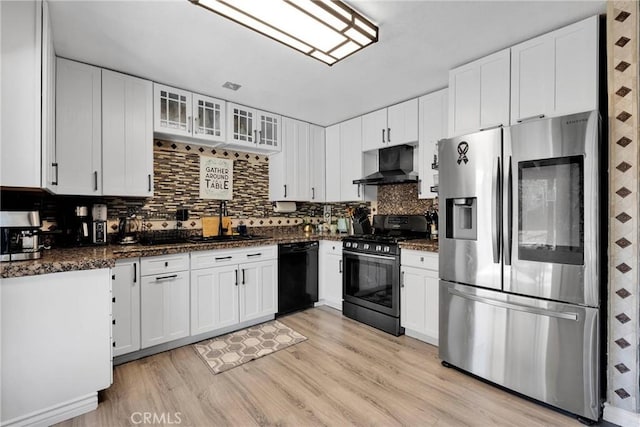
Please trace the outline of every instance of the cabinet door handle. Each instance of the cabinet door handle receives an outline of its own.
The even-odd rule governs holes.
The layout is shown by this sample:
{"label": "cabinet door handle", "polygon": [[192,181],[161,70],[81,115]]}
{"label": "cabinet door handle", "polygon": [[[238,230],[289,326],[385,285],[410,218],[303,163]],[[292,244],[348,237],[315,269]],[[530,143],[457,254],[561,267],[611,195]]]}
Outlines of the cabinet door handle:
{"label": "cabinet door handle", "polygon": [[98,172],[96,171],[94,171],[94,191],[98,191]]}
{"label": "cabinet door handle", "polygon": [[404,288],[405,286],[405,273],[403,270],[401,273],[401,286],[399,287]]}
{"label": "cabinet door handle", "polygon": [[339,273],[343,273],[343,260],[339,260]]}
{"label": "cabinet door handle", "polygon": [[134,262],[133,267],[133,283],[136,283],[137,281],[137,263]]}
{"label": "cabinet door handle", "polygon": [[245,269],[242,269],[242,285],[245,285]]}
{"label": "cabinet door handle", "polygon": [[[485,128],[481,128],[480,131],[483,131],[495,129],[503,127],[502,123],[497,125]],[[532,118],[538,118],[539,116],[535,116]],[[437,169],[433,167],[433,163],[432,165],[432,169]],[[543,115],[544,116],[540,116],[541,117],[545,116]],[[517,121],[520,122],[522,121]],[[434,164],[436,163],[435,161]]]}
{"label": "cabinet door handle", "polygon": [[254,144],[257,144],[258,143],[257,130],[254,130]]}
{"label": "cabinet door handle", "polygon": [[247,254],[247,257],[253,257],[260,256],[263,254],[261,253],[256,253],[254,254]]}
{"label": "cabinet door handle", "polygon": [[148,174],[148,192],[151,192],[152,190],[152,179],[151,174]]}
{"label": "cabinet door handle", "polygon": [[264,143],[262,133],[262,131],[258,131],[259,139],[260,144],[263,144]]}
{"label": "cabinet door handle", "polygon": [[389,128],[387,128],[387,142],[389,142],[390,144],[391,140],[390,136],[391,134],[391,129]]}
{"label": "cabinet door handle", "polygon": [[522,122],[531,120],[544,118],[546,116],[543,114],[539,114],[541,115],[536,115],[524,118],[517,120],[517,123],[522,123]]}
{"label": "cabinet door handle", "polygon": [[57,163],[52,163],[52,167],[56,168],[55,169],[55,180],[50,183],[53,185],[58,185],[58,163],[56,162]]}
{"label": "cabinet door handle", "polygon": [[421,195],[422,193],[421,184],[422,186],[422,181],[420,180],[418,180],[418,194]]}
{"label": "cabinet door handle", "polygon": [[197,116],[194,116],[193,121],[194,121],[193,132],[194,134],[198,134],[198,124],[199,120]]}
{"label": "cabinet door handle", "polygon": [[312,189],[312,200],[316,199],[315,198],[315,189],[314,187],[310,188]]}
{"label": "cabinet door handle", "polygon": [[216,256],[215,261],[219,261],[232,259],[232,256],[226,256],[224,257],[217,257]]}
{"label": "cabinet door handle", "polygon": [[236,268],[235,273],[235,286],[238,286],[238,271]]}
{"label": "cabinet door handle", "polygon": [[385,143],[385,129],[382,129],[382,143]]}
{"label": "cabinet door handle", "polygon": [[192,131],[192,118],[193,117],[189,116],[187,118],[188,129],[188,133],[191,133]]}
{"label": "cabinet door handle", "polygon": [[164,276],[159,276],[155,278],[156,281],[160,281],[173,279],[178,277],[177,273],[172,275]]}
{"label": "cabinet door handle", "polygon": [[285,183],[284,188],[284,198],[288,197],[287,196],[287,186]]}
{"label": "cabinet door handle", "polygon": [[360,192],[360,184],[357,184],[357,197],[359,198],[361,197]]}

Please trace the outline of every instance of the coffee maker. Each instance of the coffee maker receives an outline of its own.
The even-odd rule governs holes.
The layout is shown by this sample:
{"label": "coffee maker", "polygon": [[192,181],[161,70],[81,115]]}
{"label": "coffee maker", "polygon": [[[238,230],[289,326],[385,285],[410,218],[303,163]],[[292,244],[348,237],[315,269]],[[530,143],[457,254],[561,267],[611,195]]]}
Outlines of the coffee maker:
{"label": "coffee maker", "polygon": [[88,207],[86,206],[75,206],[75,243],[81,245],[87,244],[91,242]]}
{"label": "coffee maker", "polygon": [[92,208],[92,242],[95,244],[107,244],[107,204],[94,204]]}
{"label": "coffee maker", "polygon": [[0,211],[0,261],[13,261],[39,259],[42,253],[39,242],[39,230],[41,226],[39,212],[37,211]]}

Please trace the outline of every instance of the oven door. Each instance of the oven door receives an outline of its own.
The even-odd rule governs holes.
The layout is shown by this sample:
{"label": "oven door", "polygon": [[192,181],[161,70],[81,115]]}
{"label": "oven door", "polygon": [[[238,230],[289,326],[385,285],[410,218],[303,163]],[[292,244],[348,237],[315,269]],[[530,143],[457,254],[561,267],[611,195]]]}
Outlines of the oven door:
{"label": "oven door", "polygon": [[392,316],[399,317],[400,311],[400,297],[399,293],[400,271],[399,259],[395,256],[387,256],[359,253],[343,250],[343,299],[348,302]]}

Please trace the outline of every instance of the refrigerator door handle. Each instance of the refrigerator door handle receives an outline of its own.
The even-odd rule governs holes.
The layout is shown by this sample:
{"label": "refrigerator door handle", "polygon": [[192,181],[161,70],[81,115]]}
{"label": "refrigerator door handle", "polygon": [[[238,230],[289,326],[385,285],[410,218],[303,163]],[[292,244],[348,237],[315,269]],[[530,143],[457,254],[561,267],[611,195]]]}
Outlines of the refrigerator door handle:
{"label": "refrigerator door handle", "polygon": [[573,312],[564,312],[548,310],[536,307],[515,303],[511,303],[466,293],[456,289],[449,288],[448,292],[453,295],[463,298],[486,304],[498,307],[539,315],[569,320],[578,321],[578,314]]}
{"label": "refrigerator door handle", "polygon": [[501,205],[500,190],[500,178],[501,174],[500,169],[500,158],[496,157],[494,160],[492,180],[492,196],[491,207],[492,229],[492,239],[493,261],[495,263],[500,263],[501,221],[500,214],[501,210],[500,203]]}
{"label": "refrigerator door handle", "polygon": [[512,247],[513,227],[513,188],[512,165],[512,158],[510,155],[509,159],[507,179],[507,234],[506,243],[504,251],[504,257],[505,265],[511,266]]}

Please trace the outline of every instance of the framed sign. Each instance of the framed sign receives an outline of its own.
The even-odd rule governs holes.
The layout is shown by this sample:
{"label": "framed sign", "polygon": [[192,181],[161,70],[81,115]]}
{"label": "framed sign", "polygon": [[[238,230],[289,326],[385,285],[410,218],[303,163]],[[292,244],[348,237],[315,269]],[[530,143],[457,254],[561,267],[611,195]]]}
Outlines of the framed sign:
{"label": "framed sign", "polygon": [[200,198],[205,199],[231,200],[233,192],[233,160],[212,157],[200,156]]}

